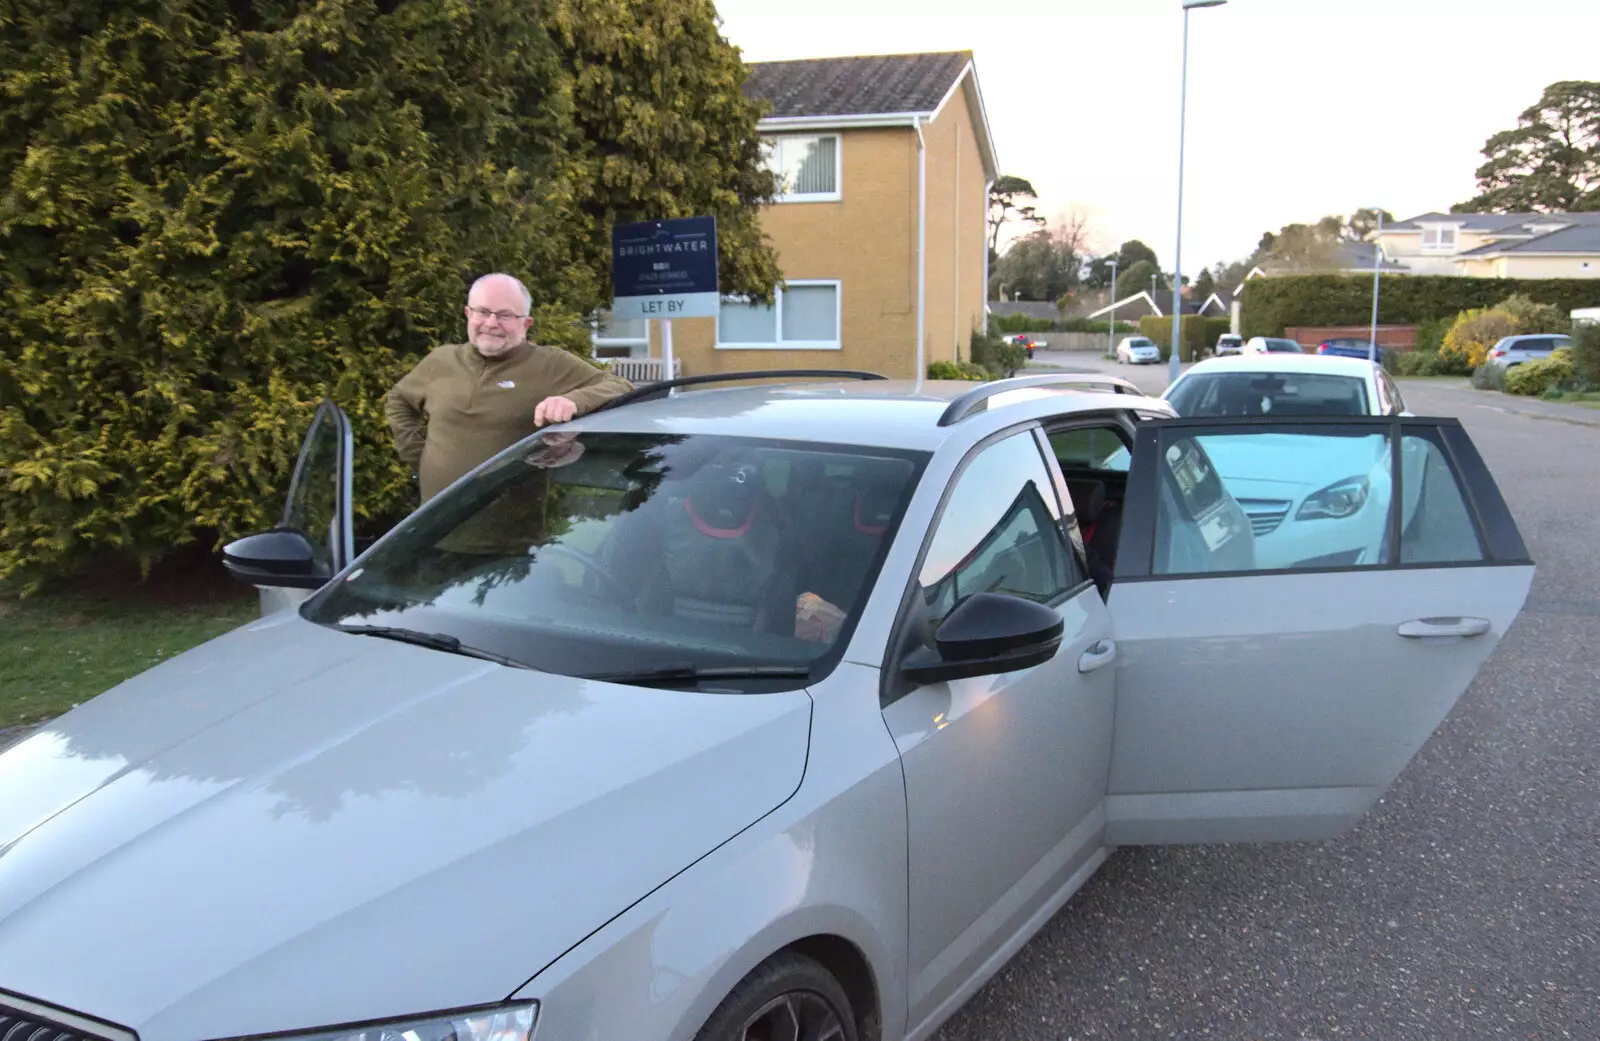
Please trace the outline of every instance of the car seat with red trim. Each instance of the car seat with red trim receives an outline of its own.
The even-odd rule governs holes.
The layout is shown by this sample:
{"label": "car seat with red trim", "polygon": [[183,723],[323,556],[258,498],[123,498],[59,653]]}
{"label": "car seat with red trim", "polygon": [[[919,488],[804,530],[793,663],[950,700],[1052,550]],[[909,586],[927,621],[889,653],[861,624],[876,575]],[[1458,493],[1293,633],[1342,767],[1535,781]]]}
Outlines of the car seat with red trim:
{"label": "car seat with red trim", "polygon": [[863,581],[877,556],[904,491],[911,467],[898,464],[884,467],[865,466],[854,475],[830,479],[827,492],[828,506],[819,541],[821,548],[811,580],[812,591],[846,612],[856,609]]}
{"label": "car seat with red trim", "polygon": [[1092,574],[1104,592],[1113,571],[1122,514],[1121,503],[1109,499],[1106,484],[1101,481],[1076,479],[1068,479],[1066,483],[1092,572],[1098,571],[1103,564],[1104,574]]}
{"label": "car seat with red trim", "polygon": [[707,464],[687,480],[684,494],[669,501],[661,525],[662,566],[641,597],[641,609],[658,611],[693,620],[788,635],[794,632],[799,554],[781,507],[766,490],[758,469],[750,464]]}

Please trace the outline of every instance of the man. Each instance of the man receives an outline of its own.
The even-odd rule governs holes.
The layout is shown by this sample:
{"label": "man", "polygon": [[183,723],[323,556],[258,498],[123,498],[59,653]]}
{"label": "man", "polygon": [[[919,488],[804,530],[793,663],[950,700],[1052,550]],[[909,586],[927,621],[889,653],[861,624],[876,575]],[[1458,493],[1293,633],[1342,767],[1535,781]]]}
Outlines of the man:
{"label": "man", "polygon": [[524,285],[512,276],[498,273],[482,276],[471,287],[465,308],[469,342],[436,347],[387,394],[386,414],[398,454],[418,475],[424,502],[476,466],[547,424],[566,422],[632,389],[632,383],[598,369],[562,349],[527,343],[532,298]]}

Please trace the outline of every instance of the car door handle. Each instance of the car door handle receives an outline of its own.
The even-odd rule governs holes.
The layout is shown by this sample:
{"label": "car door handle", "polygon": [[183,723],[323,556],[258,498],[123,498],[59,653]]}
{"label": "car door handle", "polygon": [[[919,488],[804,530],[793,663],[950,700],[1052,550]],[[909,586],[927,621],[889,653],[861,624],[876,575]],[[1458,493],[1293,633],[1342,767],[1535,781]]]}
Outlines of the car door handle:
{"label": "car door handle", "polygon": [[1078,663],[1078,672],[1083,673],[1093,672],[1110,664],[1116,659],[1116,643],[1110,639],[1102,639],[1093,644],[1081,654]]}
{"label": "car door handle", "polygon": [[1472,637],[1482,635],[1490,631],[1491,625],[1488,619],[1465,617],[1435,617],[1412,620],[1400,624],[1397,629],[1399,636],[1413,638]]}

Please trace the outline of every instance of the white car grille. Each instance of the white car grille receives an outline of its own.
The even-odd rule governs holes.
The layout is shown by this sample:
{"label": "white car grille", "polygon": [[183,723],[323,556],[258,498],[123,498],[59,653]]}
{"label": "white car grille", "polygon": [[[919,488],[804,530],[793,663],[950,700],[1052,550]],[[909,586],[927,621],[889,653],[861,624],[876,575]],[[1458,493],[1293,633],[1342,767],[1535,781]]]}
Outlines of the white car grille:
{"label": "white car grille", "polygon": [[1270,533],[1280,525],[1286,516],[1292,503],[1286,500],[1266,499],[1238,499],[1239,504],[1250,519],[1254,535],[1258,537]]}

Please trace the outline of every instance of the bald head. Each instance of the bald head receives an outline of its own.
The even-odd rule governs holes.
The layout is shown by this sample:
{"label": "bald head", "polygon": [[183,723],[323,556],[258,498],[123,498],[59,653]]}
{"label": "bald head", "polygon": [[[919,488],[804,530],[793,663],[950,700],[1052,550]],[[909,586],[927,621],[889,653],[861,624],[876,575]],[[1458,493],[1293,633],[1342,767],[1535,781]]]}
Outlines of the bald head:
{"label": "bald head", "polygon": [[494,273],[479,277],[469,290],[466,312],[469,342],[485,357],[498,357],[509,353],[524,342],[533,320],[528,316],[531,309],[531,295],[523,283],[509,274]]}

